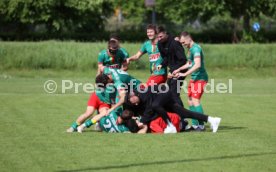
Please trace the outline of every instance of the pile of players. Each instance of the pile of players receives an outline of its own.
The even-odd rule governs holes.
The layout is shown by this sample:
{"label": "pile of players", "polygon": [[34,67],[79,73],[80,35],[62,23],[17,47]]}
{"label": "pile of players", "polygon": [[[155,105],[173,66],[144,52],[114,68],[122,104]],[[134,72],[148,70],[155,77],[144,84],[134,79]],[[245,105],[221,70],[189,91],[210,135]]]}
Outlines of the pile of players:
{"label": "pile of players", "polygon": [[[179,37],[175,38],[168,33],[163,26],[148,25],[146,31],[148,39],[136,54],[130,57],[125,49],[120,46],[118,37],[114,34],[108,42],[107,49],[101,51],[98,56],[98,69],[95,81],[97,88],[91,95],[88,101],[86,110],[84,114],[80,115],[66,132],[83,132],[84,129],[94,125],[99,130],[107,132],[114,132],[123,133],[127,132],[136,133],[175,133],[183,131],[206,131],[205,123],[210,123],[210,127],[213,132],[217,132],[221,119],[217,117],[212,117],[204,114],[200,100],[204,90],[204,87],[208,81],[208,76],[204,66],[204,55],[200,46],[194,42],[191,36],[188,32],[182,32]],[[150,76],[145,84],[143,83],[126,72],[130,63],[141,58],[144,54],[148,54],[150,65]],[[188,86],[188,98],[189,110],[185,109],[180,96],[180,90],[184,80],[187,75],[191,75],[191,79]],[[192,124],[188,125],[187,118],[192,118]],[[188,61],[186,57],[184,47],[188,49],[187,53]],[[96,116],[91,116],[96,112]]]}

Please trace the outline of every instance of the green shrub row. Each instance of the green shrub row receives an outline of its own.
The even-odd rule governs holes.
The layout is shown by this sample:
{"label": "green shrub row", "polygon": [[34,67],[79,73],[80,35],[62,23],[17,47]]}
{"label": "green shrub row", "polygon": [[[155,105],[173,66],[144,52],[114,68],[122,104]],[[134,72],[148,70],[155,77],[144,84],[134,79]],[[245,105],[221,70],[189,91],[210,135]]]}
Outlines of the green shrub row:
{"label": "green shrub row", "polygon": [[[74,42],[46,41],[41,42],[0,42],[0,68],[5,69],[9,69],[13,68],[17,69],[55,69],[86,70],[90,70],[97,67],[97,57],[99,52],[107,46],[105,42],[93,43]],[[206,66],[210,68],[214,67],[221,68],[252,68],[257,69],[267,67],[276,67],[276,44],[201,44],[205,54],[205,60]],[[130,67],[136,69],[144,69],[149,70],[148,58],[146,54],[137,63],[132,63]],[[128,50],[130,55],[135,54],[139,49],[142,43],[125,43],[120,45]]]}

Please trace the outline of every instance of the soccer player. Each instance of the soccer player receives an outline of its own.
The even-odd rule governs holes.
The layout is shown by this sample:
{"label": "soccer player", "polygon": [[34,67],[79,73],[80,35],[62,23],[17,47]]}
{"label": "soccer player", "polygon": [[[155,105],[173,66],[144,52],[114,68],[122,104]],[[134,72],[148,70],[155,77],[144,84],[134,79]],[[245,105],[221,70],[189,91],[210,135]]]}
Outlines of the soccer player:
{"label": "soccer player", "polygon": [[172,95],[177,103],[182,106],[183,106],[183,104],[180,97],[180,87],[182,86],[184,78],[186,77],[173,78],[171,73],[186,63],[187,60],[184,51],[184,49],[178,41],[175,41],[173,37],[168,33],[167,32],[164,27],[160,26],[159,26],[157,30],[158,32],[158,48],[163,58],[163,62],[159,65],[157,67],[158,70],[168,66],[170,69],[169,68],[168,80],[167,82],[171,91],[172,91]]}
{"label": "soccer player", "polygon": [[147,31],[146,29],[148,39],[141,47],[139,51],[134,55],[127,59],[127,63],[129,63],[132,61],[138,60],[141,57],[146,53],[147,53],[149,57],[150,67],[150,71],[151,75],[148,79],[146,83],[148,86],[155,84],[165,83],[167,78],[167,71],[165,67],[163,67],[159,70],[157,70],[156,66],[160,65],[163,61],[163,59],[161,56],[157,46],[158,39],[157,38],[157,33],[156,26],[151,24],[147,26]]}
{"label": "soccer player", "polygon": [[[173,72],[173,75],[179,77],[185,77],[189,75],[191,75],[191,79],[188,86],[188,99],[189,109],[192,111],[198,112],[202,114],[204,113],[203,110],[200,100],[204,91],[204,88],[208,81],[208,75],[205,69],[204,62],[204,55],[202,49],[198,44],[194,42],[191,36],[188,32],[182,32],[180,36],[180,43],[189,49],[188,54],[188,62],[184,65],[177,69]],[[192,121],[192,128],[190,129],[193,129],[197,131],[203,131],[205,130],[204,123],[203,121],[199,121],[194,119]],[[184,73],[179,72],[185,69],[190,69]]]}
{"label": "soccer player", "polygon": [[118,100],[116,104],[110,108],[107,112],[106,110],[106,115],[108,114],[117,108],[121,107],[123,104],[125,100],[127,90],[128,91],[129,91],[141,89],[143,88],[143,86],[139,80],[131,76],[126,72],[118,69],[113,69],[106,67],[102,67],[101,70],[103,73],[99,75],[99,80],[97,80],[96,84],[102,84],[104,87],[112,83],[113,83],[118,92]]}
{"label": "soccer player", "polygon": [[108,41],[108,45],[107,49],[101,51],[98,56],[98,73],[96,74],[100,74],[100,69],[104,66],[106,66],[110,68],[114,68],[121,69],[126,71],[128,69],[126,60],[128,57],[128,53],[125,53],[125,51],[119,48],[119,42],[113,39],[112,39]]}
{"label": "soccer player", "polygon": [[119,111],[115,110],[106,116],[103,114],[99,114],[93,117],[92,120],[94,122],[90,123],[88,121],[78,127],[78,132],[82,132],[84,128],[90,127],[92,125],[99,121],[99,126],[101,130],[106,132],[113,133],[130,133],[128,132],[136,133],[140,133],[142,134],[147,132],[147,126],[142,124],[137,120],[138,119],[133,117],[133,112],[127,110],[121,111]]}
{"label": "soccer player", "polygon": [[116,33],[112,33],[114,34],[111,34],[109,40],[113,40],[117,42],[119,46],[119,50],[122,51],[125,56],[125,57],[129,57],[129,54],[126,49],[120,46],[120,39],[119,35],[116,34]]}
{"label": "soccer player", "polygon": [[[80,126],[86,120],[93,115],[94,112],[97,111],[101,114],[106,114],[107,110],[111,108],[111,104],[114,104],[116,99],[117,93],[114,87],[113,89],[112,86],[109,86],[109,87],[105,89],[101,89],[97,88],[95,92],[92,93],[87,103],[87,107],[85,112],[78,117],[76,121],[72,124],[70,128],[67,129],[67,132],[72,132],[77,131],[78,126]],[[96,83],[99,78],[100,77],[96,77]],[[89,120],[89,122],[94,122],[91,120]]]}
{"label": "soccer player", "polygon": [[[168,90],[161,93],[162,92],[154,92],[150,89],[147,89],[147,91],[138,93],[134,92],[134,93],[129,95],[128,97],[128,101],[134,105],[145,106],[145,110],[144,114],[141,118],[141,123],[146,124],[147,124],[153,119],[152,114],[154,113],[159,114],[162,116],[167,116],[167,111],[174,112],[180,116],[181,120],[188,118],[196,119],[201,121],[208,122],[211,124],[211,129],[212,127],[213,132],[217,132],[221,119],[222,118],[213,117],[198,113],[198,112],[189,111],[178,104],[172,96],[171,90]],[[172,127],[169,127],[167,132],[165,128],[164,134],[165,133],[174,133],[177,131],[172,130]]]}
{"label": "soccer player", "polygon": [[95,116],[90,120],[92,121],[87,121],[83,124],[78,127],[78,132],[82,133],[82,131],[86,128],[90,127],[90,126],[95,124],[98,122],[99,122],[99,126],[102,131],[113,133],[120,133],[129,132],[129,130],[124,124],[120,124],[118,121],[120,114],[123,111],[118,110],[114,110],[116,111],[113,111],[106,116],[104,115],[106,114],[101,113]]}

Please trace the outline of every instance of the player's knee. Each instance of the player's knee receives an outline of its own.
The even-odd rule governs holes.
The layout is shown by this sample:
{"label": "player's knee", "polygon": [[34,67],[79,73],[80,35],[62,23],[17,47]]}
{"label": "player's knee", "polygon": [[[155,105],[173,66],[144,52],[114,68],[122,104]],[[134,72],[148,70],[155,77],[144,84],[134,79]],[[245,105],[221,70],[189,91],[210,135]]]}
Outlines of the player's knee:
{"label": "player's knee", "polygon": [[195,106],[199,106],[200,104],[200,100],[195,98],[192,99],[192,104]]}

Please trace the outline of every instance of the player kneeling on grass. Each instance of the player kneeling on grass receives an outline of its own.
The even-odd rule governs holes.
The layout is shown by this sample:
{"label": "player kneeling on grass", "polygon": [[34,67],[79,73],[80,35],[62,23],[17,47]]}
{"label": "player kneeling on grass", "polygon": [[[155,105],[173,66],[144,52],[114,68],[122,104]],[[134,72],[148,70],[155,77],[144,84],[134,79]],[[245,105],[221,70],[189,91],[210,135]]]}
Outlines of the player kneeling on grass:
{"label": "player kneeling on grass", "polygon": [[[104,89],[102,88],[97,88],[95,92],[92,93],[88,101],[86,110],[83,114],[79,116],[75,122],[73,123],[69,129],[67,129],[67,132],[72,132],[77,131],[78,126],[79,126],[89,118],[92,116],[95,111],[97,111],[101,114],[107,114],[108,110],[111,108],[111,104],[114,104],[116,99],[117,93],[115,88],[111,86],[108,87]],[[88,120],[87,123],[93,123],[93,121],[92,120]],[[97,76],[96,79],[96,83],[98,82],[99,76]]]}

